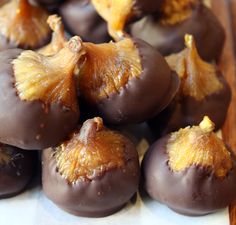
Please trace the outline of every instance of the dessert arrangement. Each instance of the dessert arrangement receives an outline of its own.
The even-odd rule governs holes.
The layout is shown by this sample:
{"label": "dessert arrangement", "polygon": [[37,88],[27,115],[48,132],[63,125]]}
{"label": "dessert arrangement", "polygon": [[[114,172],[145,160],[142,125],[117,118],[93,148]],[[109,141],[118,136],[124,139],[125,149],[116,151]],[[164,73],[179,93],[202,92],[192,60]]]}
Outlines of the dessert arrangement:
{"label": "dessert arrangement", "polygon": [[[236,200],[236,160],[232,148],[215,134],[224,124],[231,99],[232,92],[217,64],[225,42],[225,31],[212,11],[200,0],[127,0],[123,1],[103,0],[4,0],[0,5],[0,102],[2,106],[0,110],[0,201],[25,191],[37,173],[42,177],[42,189],[45,195],[54,205],[71,214],[84,217],[104,217],[115,213],[124,207],[139,192],[148,195],[153,202],[158,201],[178,213],[190,216],[197,216],[213,213],[228,206]],[[141,137],[134,137],[141,122],[149,127],[153,138],[149,140],[150,146],[142,158],[134,140],[140,141]],[[39,161],[42,172],[36,167]]]}

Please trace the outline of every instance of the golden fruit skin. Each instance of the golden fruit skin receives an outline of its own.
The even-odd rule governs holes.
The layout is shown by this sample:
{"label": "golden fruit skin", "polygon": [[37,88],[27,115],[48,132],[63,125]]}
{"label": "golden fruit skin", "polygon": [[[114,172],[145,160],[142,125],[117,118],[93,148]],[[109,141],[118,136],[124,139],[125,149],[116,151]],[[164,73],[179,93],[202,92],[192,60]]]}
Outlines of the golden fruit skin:
{"label": "golden fruit skin", "polygon": [[108,30],[110,35],[116,40],[120,40],[124,35],[124,28],[126,23],[132,15],[132,8],[134,4],[135,0],[118,0],[120,1],[114,0],[91,0],[92,3],[98,12],[103,18],[105,20],[108,22]]}
{"label": "golden fruit skin", "polygon": [[105,172],[117,168],[122,168],[125,164],[125,157],[127,149],[126,148],[130,145],[128,139],[122,135],[116,132],[110,130],[104,127],[103,123],[101,118],[97,117],[86,121],[79,132],[73,134],[70,140],[64,143],[55,149],[55,156],[57,163],[58,169],[62,176],[70,183],[74,183],[79,180],[84,179],[92,180],[101,175]]}
{"label": "golden fruit skin", "polygon": [[173,171],[178,172],[182,171],[191,166],[198,166],[206,168],[210,168],[214,173],[216,177],[220,178],[224,178],[229,171],[232,167],[232,162],[230,154],[226,147],[221,139],[217,137],[215,133],[213,133],[214,128],[214,124],[210,121],[208,117],[204,117],[203,121],[201,122],[199,126],[187,127],[171,134],[167,144],[167,151],[169,156],[169,160],[168,164]]}
{"label": "golden fruit skin", "polygon": [[185,20],[191,16],[192,14],[193,7],[198,3],[201,1],[197,0],[165,0],[161,7],[160,11],[162,15],[162,16],[159,21],[161,25],[165,26],[165,25],[169,26],[177,24]]}
{"label": "golden fruit skin", "polygon": [[74,69],[77,65],[79,59],[84,53],[81,40],[77,37],[73,37],[66,45],[66,46],[62,49],[55,55],[51,57],[45,56],[30,50],[22,52],[19,57],[12,61],[14,71],[15,79],[15,85],[19,96],[21,100],[32,101],[36,100],[40,100],[47,104],[55,102],[59,102],[77,112],[77,100],[76,87],[74,77]]}
{"label": "golden fruit skin", "polygon": [[181,87],[181,91],[184,96],[190,96],[199,101],[203,100],[206,97],[214,93],[216,93],[223,89],[223,85],[219,80],[217,76],[217,71],[215,66],[202,60],[199,56],[193,36],[189,35],[185,35],[185,43],[187,48],[179,53],[168,56],[166,59],[170,67],[175,70],[181,79],[182,84]]}
{"label": "golden fruit skin", "polygon": [[40,7],[32,5],[26,0],[12,0],[8,3],[7,3],[0,8],[0,34],[7,39],[8,42],[15,46],[27,49],[33,49],[37,48],[41,46],[49,39],[50,31],[49,27],[47,23],[48,13]]}
{"label": "golden fruit skin", "polygon": [[79,86],[80,90],[83,95],[89,101],[93,103],[106,98],[110,96],[115,93],[119,93],[121,89],[125,87],[129,80],[133,78],[139,78],[142,70],[141,65],[139,54],[137,49],[134,45],[131,39],[128,38],[116,43],[101,44],[97,45],[90,43],[85,43],[86,53],[86,57],[84,65],[81,69],[79,79]]}

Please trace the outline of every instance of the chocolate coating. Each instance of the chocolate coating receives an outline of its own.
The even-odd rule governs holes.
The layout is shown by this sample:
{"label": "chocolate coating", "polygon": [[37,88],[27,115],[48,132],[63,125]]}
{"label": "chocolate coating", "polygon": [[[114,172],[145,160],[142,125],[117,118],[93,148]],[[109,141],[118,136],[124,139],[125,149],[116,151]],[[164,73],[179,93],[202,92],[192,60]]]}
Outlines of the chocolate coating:
{"label": "chocolate coating", "polygon": [[148,44],[141,40],[137,39],[133,39],[134,44],[138,50],[141,61],[142,71],[139,78],[133,78],[129,80],[125,87],[121,88],[118,93],[113,94],[108,98],[100,100],[96,106],[100,114],[105,121],[111,124],[120,124],[137,123],[142,122],[157,115],[161,111],[169,104],[176,94],[179,88],[180,82],[176,73],[171,71],[163,57]]}
{"label": "chocolate coating", "polygon": [[142,16],[150,14],[156,12],[159,8],[163,2],[165,0],[154,0],[156,1],[150,0],[134,0],[133,9],[132,11],[133,17],[137,18],[141,18]]}
{"label": "chocolate coating", "polygon": [[231,98],[231,90],[228,84],[222,75],[220,71],[217,72],[219,81],[222,83],[223,87],[220,91],[207,96],[202,100],[199,101],[189,96],[180,96],[176,97],[172,103],[161,113],[156,117],[149,121],[149,124],[152,129],[158,136],[162,136],[166,134],[187,126],[197,125],[201,122],[204,116],[207,116],[214,122],[216,130],[220,129],[223,125],[226,118]]}
{"label": "chocolate coating", "polygon": [[217,178],[209,169],[198,166],[192,166],[181,172],[173,172],[168,165],[168,155],[166,152],[166,146],[169,136],[169,134],[156,142],[152,145],[146,154],[143,161],[142,166],[144,178],[144,185],[146,190],[151,197],[152,198],[166,205],[173,210],[179,213],[191,216],[196,216],[211,213],[227,206],[235,200],[236,196],[235,192],[236,184],[236,161],[232,154],[233,166],[232,168],[228,173],[226,177],[222,179]]}
{"label": "chocolate coating", "polygon": [[70,110],[70,109],[56,102],[46,106],[42,101],[38,100],[30,101],[23,101],[20,99],[14,86],[15,81],[14,76],[13,65],[11,64],[12,60],[18,57],[22,51],[18,49],[12,49],[0,52],[0,106],[1,104],[0,113],[0,121],[1,125],[0,130],[0,141],[4,143],[25,149],[41,149],[55,145],[62,141],[76,127],[79,116],[79,112]]}
{"label": "chocolate coating", "polygon": [[137,191],[139,182],[139,165],[137,153],[133,145],[129,142],[127,144],[125,154],[125,165],[121,168],[116,168],[105,171],[102,175],[98,176],[91,180],[83,179],[78,180],[76,183],[70,184],[67,181],[58,171],[56,161],[53,155],[54,152],[52,148],[47,149],[43,151],[42,166],[43,164],[43,190],[47,197],[53,201],[57,205],[64,210],[75,215],[89,217],[102,217],[107,216],[117,211],[125,205],[135,193]]}
{"label": "chocolate coating", "polygon": [[152,1],[154,0],[135,0],[134,7],[133,5],[134,9],[135,12],[142,11],[142,14],[149,14],[157,11],[161,5],[164,1],[165,0],[158,0]]}
{"label": "chocolate coating", "polygon": [[[31,179],[34,172],[36,161],[36,153],[31,151],[25,151],[12,146],[0,144],[0,198],[5,198],[14,196],[18,194],[24,190]],[[9,161],[6,161],[2,155],[9,157]]]}
{"label": "chocolate coating", "polygon": [[196,41],[197,48],[201,57],[206,61],[210,61],[219,58],[221,54],[223,47],[225,39],[225,34],[224,30],[222,26],[212,11],[203,5],[198,5],[193,11],[191,17],[178,24],[170,26],[160,24],[159,21],[158,15],[148,16],[139,21],[131,26],[131,34],[134,36],[142,39],[149,43],[157,49],[164,55],[169,55],[173,53],[179,52],[185,48],[184,39],[185,34],[192,34]]}
{"label": "chocolate coating", "polygon": [[60,6],[65,0],[34,0],[37,2],[43,7],[47,9],[47,11],[49,11],[51,13],[57,13]]}
{"label": "chocolate coating", "polygon": [[69,31],[71,33],[74,35],[78,35],[85,41],[96,43],[100,43],[107,42],[111,39],[108,34],[107,29],[107,25],[105,21],[101,18],[89,0],[69,0],[64,3],[60,8],[60,13],[62,17],[64,23],[66,27]]}

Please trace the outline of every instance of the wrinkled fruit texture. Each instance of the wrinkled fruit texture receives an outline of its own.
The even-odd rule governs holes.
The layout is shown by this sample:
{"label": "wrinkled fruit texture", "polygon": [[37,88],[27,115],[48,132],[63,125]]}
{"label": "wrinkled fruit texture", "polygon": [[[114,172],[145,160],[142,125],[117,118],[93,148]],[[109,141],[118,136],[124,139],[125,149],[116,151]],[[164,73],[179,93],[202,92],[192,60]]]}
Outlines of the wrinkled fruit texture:
{"label": "wrinkled fruit texture", "polygon": [[116,43],[111,42],[107,44],[101,44],[97,45],[90,43],[85,43],[86,53],[86,61],[80,71],[79,84],[80,90],[83,95],[88,101],[92,102],[96,102],[105,98],[110,98],[108,97],[115,93],[119,93],[120,89],[125,87],[130,79],[139,77],[142,69],[139,54],[137,49],[133,44],[132,40],[128,38]]}
{"label": "wrinkled fruit texture", "polygon": [[124,34],[123,33],[124,27],[126,23],[132,15],[132,7],[134,3],[134,0],[118,0],[120,1],[114,0],[92,0],[92,4],[93,4],[97,11],[108,23],[108,30],[110,34],[115,40],[119,40]]}
{"label": "wrinkled fruit texture", "polygon": [[160,11],[162,15],[159,20],[160,24],[165,25],[174,25],[179,23],[190,17],[192,13],[193,8],[198,2],[199,4],[199,0],[180,0],[182,1],[176,0],[165,0],[161,7]]}
{"label": "wrinkled fruit texture", "polygon": [[50,30],[47,24],[46,20],[47,22],[48,13],[39,7],[31,5],[27,0],[12,0],[8,3],[7,3],[0,8],[0,34],[6,38],[9,42],[14,44],[15,46],[19,46],[23,48],[28,48],[33,49],[38,47],[43,44],[50,34]]}
{"label": "wrinkled fruit texture", "polygon": [[120,134],[116,132],[106,129],[104,126],[101,118],[95,118],[86,121],[83,125],[79,132],[73,134],[71,139],[55,149],[55,155],[57,163],[58,169],[62,176],[66,178],[68,182],[73,183],[81,179],[87,179],[91,180],[99,176],[103,173],[111,169],[115,168],[119,168],[123,166],[125,162],[125,155],[126,139]]}
{"label": "wrinkled fruit texture", "polygon": [[226,147],[221,139],[217,137],[213,131],[214,129],[214,125],[207,116],[203,120],[199,126],[187,127],[171,134],[167,144],[167,152],[169,156],[169,165],[172,170],[176,172],[179,172],[184,170],[191,166],[197,166],[209,169],[214,172],[215,176],[219,178],[224,178],[228,172],[232,167],[232,162],[230,154]]}
{"label": "wrinkled fruit texture", "polygon": [[176,71],[180,78],[182,83],[181,90],[183,95],[192,97],[199,101],[203,99],[207,96],[220,91],[223,87],[222,83],[218,80],[217,73],[215,66],[202,60],[199,55],[192,35],[185,35],[185,43],[187,47],[186,49],[179,53],[166,57],[166,59],[171,68]]}
{"label": "wrinkled fruit texture", "polygon": [[84,53],[84,52],[81,40],[77,37],[73,37],[67,44],[64,48],[60,50],[57,54],[51,57],[47,57],[35,52],[29,50],[22,52],[20,56],[13,61],[14,72],[16,83],[15,83],[18,94],[21,100],[31,101],[36,100],[40,100],[47,104],[54,102],[61,102],[65,106],[70,108],[73,110],[77,110],[77,105],[76,88],[74,78],[74,69],[77,64],[79,59]]}

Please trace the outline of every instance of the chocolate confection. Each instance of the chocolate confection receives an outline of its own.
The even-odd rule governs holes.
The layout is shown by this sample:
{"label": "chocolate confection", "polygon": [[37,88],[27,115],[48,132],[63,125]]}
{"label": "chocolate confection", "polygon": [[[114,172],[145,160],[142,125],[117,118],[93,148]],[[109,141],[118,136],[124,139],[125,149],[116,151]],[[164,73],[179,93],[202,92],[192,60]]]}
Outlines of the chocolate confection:
{"label": "chocolate confection", "polygon": [[225,120],[230,102],[231,96],[231,92],[230,88],[219,69],[215,65],[204,62],[198,54],[193,37],[190,35],[186,35],[185,40],[187,48],[178,54],[174,54],[166,58],[171,68],[177,72],[181,80],[181,87],[179,93],[168,108],[149,122],[149,123],[153,130],[162,135],[175,131],[182,127],[199,124],[204,115],[208,115],[215,124],[215,128],[217,129],[221,128]]}
{"label": "chocolate confection", "polygon": [[57,54],[51,57],[47,57],[32,51],[24,51],[17,49],[13,49],[0,52],[0,102],[2,106],[0,110],[0,141],[4,143],[26,149],[41,149],[55,145],[63,140],[76,126],[79,119],[79,110],[77,100],[76,88],[74,78],[74,69],[84,52],[81,40],[77,37],[73,37]]}
{"label": "chocolate confection", "polygon": [[132,0],[120,1],[100,0],[91,0],[91,2],[94,6],[97,11],[104,19],[108,24],[108,31],[111,36],[116,40],[118,40],[122,39],[125,35],[124,31],[124,27],[127,23],[143,16],[143,15],[151,13],[156,11],[160,6],[163,1],[164,0]]}
{"label": "chocolate confection", "polygon": [[236,162],[233,154],[216,135],[212,132],[214,128],[214,124],[206,116],[199,126],[187,127],[176,132],[170,134],[158,140],[150,147],[145,156],[142,165],[144,180],[144,186],[150,197],[166,205],[173,210],[179,213],[191,216],[198,216],[214,212],[222,208],[226,207],[234,201],[236,197],[235,191],[236,185]]}
{"label": "chocolate confection", "polygon": [[[179,8],[170,10],[170,15],[161,17],[159,14],[150,15],[137,22],[130,27],[131,35],[144,40],[161,52],[164,56],[174,53],[176,53],[184,49],[184,34],[192,34],[196,40],[196,44],[200,55],[204,60],[209,61],[216,59],[219,59],[222,51],[225,39],[225,34],[224,29],[210,9],[203,5],[198,3],[193,4],[192,2],[199,2],[195,0],[188,0],[186,1],[178,1],[178,4],[183,4],[183,8],[181,6]],[[171,3],[176,2],[175,0],[166,0],[167,5]],[[186,10],[186,2],[190,5],[190,9]]]}
{"label": "chocolate confection", "polygon": [[0,144],[0,198],[6,198],[14,196],[18,194],[24,190],[31,179],[34,172],[37,157],[35,152],[31,151],[25,151],[9,145]]}
{"label": "chocolate confection", "polygon": [[86,60],[80,71],[79,78],[79,89],[81,96],[85,98],[88,103],[96,108],[103,119],[110,124],[120,124],[137,123],[142,122],[155,116],[169,104],[177,92],[179,87],[179,80],[175,73],[171,71],[163,57],[153,48],[141,40],[126,38],[118,42],[98,45],[90,43],[85,43],[86,53]]}
{"label": "chocolate confection", "polygon": [[105,128],[103,124],[102,119],[97,117],[86,121],[78,132],[75,132],[70,139],[59,146],[55,148],[50,148],[43,151],[43,190],[48,198],[52,200],[57,205],[64,210],[75,215],[90,217],[100,217],[107,216],[117,211],[124,206],[137,191],[139,182],[139,164],[137,152],[132,142],[124,136],[117,132]]}
{"label": "chocolate confection", "polygon": [[60,14],[62,17],[64,23],[69,32],[74,35],[78,35],[85,41],[96,43],[108,42],[111,39],[108,34],[106,22],[101,18],[92,5],[89,0],[69,0],[64,3],[60,8]]}

